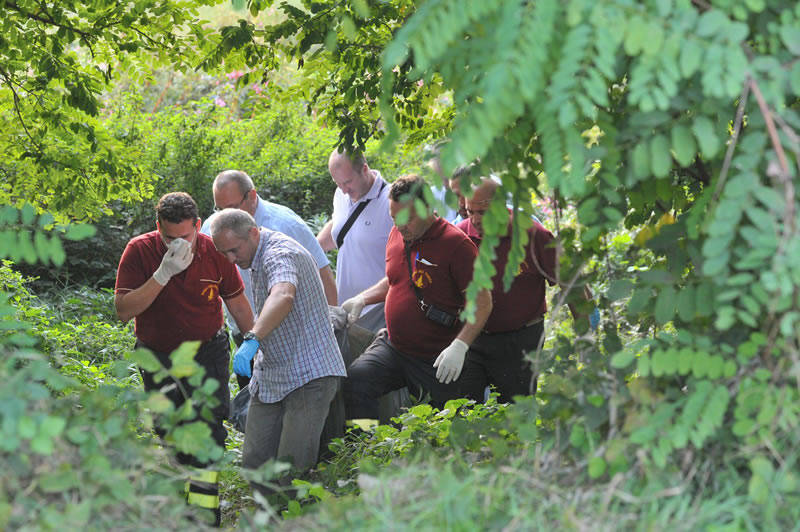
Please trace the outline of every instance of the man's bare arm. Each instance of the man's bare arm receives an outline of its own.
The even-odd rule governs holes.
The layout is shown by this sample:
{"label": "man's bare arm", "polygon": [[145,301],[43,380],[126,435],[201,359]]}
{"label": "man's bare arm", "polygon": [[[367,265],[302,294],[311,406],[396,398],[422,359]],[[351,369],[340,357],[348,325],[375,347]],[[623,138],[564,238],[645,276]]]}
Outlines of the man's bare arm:
{"label": "man's bare arm", "polygon": [[332,236],[332,220],[327,222],[324,227],[320,231],[317,236],[317,240],[325,253],[336,248],[336,244]]}

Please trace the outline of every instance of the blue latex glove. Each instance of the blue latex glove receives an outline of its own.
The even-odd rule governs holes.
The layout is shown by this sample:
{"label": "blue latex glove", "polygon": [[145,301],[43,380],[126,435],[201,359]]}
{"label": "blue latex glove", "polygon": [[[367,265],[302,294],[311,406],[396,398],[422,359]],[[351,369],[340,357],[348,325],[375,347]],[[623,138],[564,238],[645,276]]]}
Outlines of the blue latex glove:
{"label": "blue latex glove", "polygon": [[598,307],[595,307],[591,314],[589,316],[589,320],[592,331],[596,332],[600,321],[600,315]]}
{"label": "blue latex glove", "polygon": [[233,367],[235,373],[242,376],[251,377],[251,372],[250,363],[256,354],[260,346],[259,342],[254,339],[248,339],[241,344],[234,356]]}

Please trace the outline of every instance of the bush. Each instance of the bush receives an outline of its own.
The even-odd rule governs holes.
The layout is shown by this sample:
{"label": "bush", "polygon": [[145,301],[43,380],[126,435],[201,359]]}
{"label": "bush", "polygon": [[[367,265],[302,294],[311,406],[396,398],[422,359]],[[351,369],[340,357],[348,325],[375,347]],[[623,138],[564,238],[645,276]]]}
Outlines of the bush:
{"label": "bush", "polygon": [[[27,275],[37,277],[39,282],[59,285],[76,283],[97,287],[113,287],[119,259],[128,239],[154,229],[154,208],[160,195],[177,190],[188,192],[197,202],[202,218],[214,212],[211,185],[216,174],[225,169],[241,169],[251,175],[261,198],[290,207],[305,220],[330,213],[335,185],[328,172],[327,161],[338,140],[338,133],[306,114],[302,104],[281,102],[262,91],[242,90],[236,94],[247,106],[223,107],[208,97],[169,106],[152,113],[144,109],[141,97],[131,93],[121,93],[114,102],[109,101],[105,121],[118,140],[124,142],[128,151],[137,154],[139,163],[147,173],[158,177],[139,204],[111,204],[108,214],[96,220],[97,234],[92,238],[76,242],[65,242],[66,264],[58,269],[24,265],[21,269]],[[367,158],[389,181],[401,174],[419,170],[418,156],[411,154],[386,154],[379,152],[377,141],[368,144]],[[243,107],[250,112],[245,116],[242,112]]]}

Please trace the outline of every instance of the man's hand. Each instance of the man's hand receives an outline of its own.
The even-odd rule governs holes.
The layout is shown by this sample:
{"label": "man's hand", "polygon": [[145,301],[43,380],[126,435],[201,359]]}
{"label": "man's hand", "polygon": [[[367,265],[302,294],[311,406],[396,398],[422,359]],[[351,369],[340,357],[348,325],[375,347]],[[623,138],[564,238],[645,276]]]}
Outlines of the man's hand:
{"label": "man's hand", "polygon": [[251,377],[251,372],[250,363],[259,349],[260,343],[255,339],[248,339],[243,341],[234,356],[233,365],[234,372],[239,375],[247,377]]}
{"label": "man's hand", "polygon": [[363,296],[359,294],[345,301],[341,306],[348,314],[348,325],[351,325],[358,320],[365,305],[365,301]]}
{"label": "man's hand", "polygon": [[165,286],[173,276],[185,270],[191,263],[193,259],[193,255],[190,243],[182,238],[177,238],[170,243],[168,250],[164,256],[158,269],[154,272],[153,277],[160,285]]}
{"label": "man's hand", "polygon": [[468,345],[463,341],[455,338],[450,345],[442,351],[433,364],[433,368],[437,368],[436,377],[439,382],[447,384],[458,379],[462,370],[466,353],[468,349]]}

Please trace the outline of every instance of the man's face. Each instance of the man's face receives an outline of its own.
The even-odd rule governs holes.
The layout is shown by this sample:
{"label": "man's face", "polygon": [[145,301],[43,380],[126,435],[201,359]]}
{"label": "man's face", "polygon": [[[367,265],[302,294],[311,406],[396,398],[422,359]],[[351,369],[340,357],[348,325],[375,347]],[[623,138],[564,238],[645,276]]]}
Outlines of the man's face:
{"label": "man's face", "polygon": [[[413,202],[397,202],[390,199],[389,206],[390,214],[393,219],[398,230],[401,234],[405,242],[411,242],[420,238],[425,232],[429,225],[428,220],[419,217],[414,206]],[[403,209],[407,209],[409,213],[407,223],[398,226],[397,217]]]}
{"label": "man's face", "polygon": [[491,204],[492,192],[483,188],[479,188],[475,190],[472,198],[466,199],[466,211],[473,226],[480,235],[483,235],[482,219]]}
{"label": "man's face", "polygon": [[457,211],[462,219],[467,219],[468,215],[466,209],[466,199],[462,193],[461,194],[459,179],[450,179],[448,183],[449,183],[450,188],[456,195],[458,199],[458,206]]}
{"label": "man's face", "polygon": [[237,183],[232,182],[220,187],[215,186],[213,189],[213,194],[215,206],[215,212],[227,208],[234,208],[242,210],[253,216],[256,209],[256,192],[252,189],[244,194],[240,189]]}
{"label": "man's face", "polygon": [[354,202],[360,200],[369,190],[371,186],[366,165],[359,169],[354,169],[352,164],[345,157],[338,157],[329,164],[329,171],[338,188]]}
{"label": "man's face", "polygon": [[172,223],[165,220],[157,221],[157,228],[163,241],[168,248],[170,243],[176,239],[181,238],[191,243],[193,253],[196,249],[196,245],[197,235],[200,229],[200,218],[195,220],[189,219],[184,220],[179,223]]}
{"label": "man's face", "polygon": [[213,241],[217,250],[221,253],[231,262],[235,264],[242,269],[249,269],[258,246],[258,229],[252,228],[248,234],[248,237],[243,239],[239,237],[231,230],[224,230],[213,235]]}

